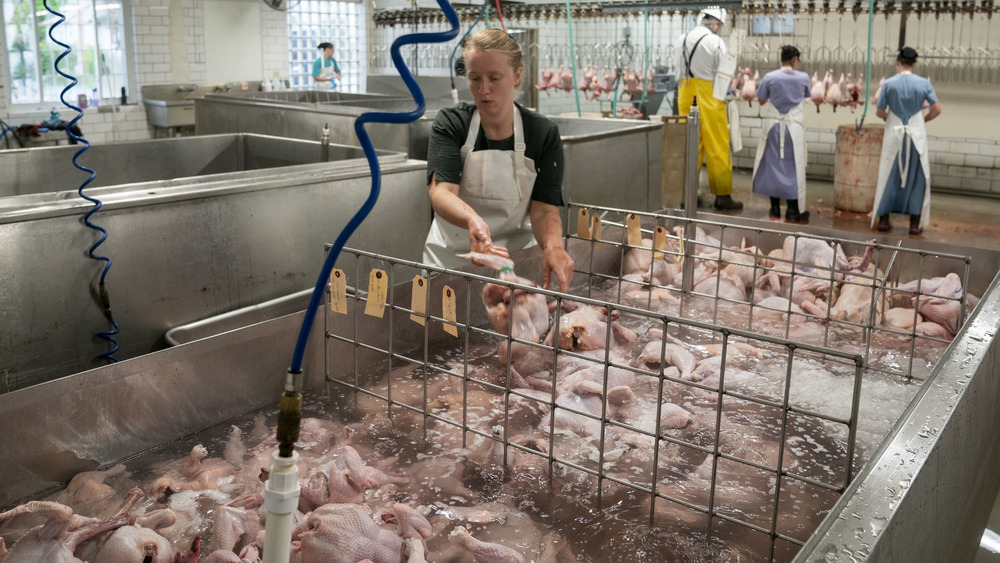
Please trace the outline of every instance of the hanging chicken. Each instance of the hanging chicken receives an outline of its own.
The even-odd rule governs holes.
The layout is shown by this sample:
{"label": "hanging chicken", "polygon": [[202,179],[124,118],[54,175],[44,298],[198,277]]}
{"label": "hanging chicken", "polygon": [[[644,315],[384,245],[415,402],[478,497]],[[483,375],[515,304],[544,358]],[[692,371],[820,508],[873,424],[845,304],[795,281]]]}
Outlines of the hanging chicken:
{"label": "hanging chicken", "polygon": [[551,90],[560,88],[562,73],[563,75],[563,66],[560,66],[558,72],[553,72],[551,78],[549,82],[548,89]]}
{"label": "hanging chicken", "polygon": [[538,83],[534,86],[540,91],[545,91],[548,96],[548,91],[552,77],[555,72],[551,69],[542,69],[541,76]]}
{"label": "hanging chicken", "polygon": [[845,78],[842,72],[838,82],[830,85],[826,93],[825,102],[831,104],[833,107],[835,113],[836,108],[843,100],[843,90]]}
{"label": "hanging chicken", "polygon": [[747,67],[744,71],[745,74],[744,79],[744,84],[741,91],[741,97],[748,102],[751,107],[752,105],[752,101],[756,95],[757,85],[759,81],[759,71],[755,71],[753,79],[749,78],[749,73],[750,69]]}
{"label": "hanging chicken", "polygon": [[819,80],[815,70],[812,78],[811,95],[811,100],[816,106],[817,113],[820,113],[820,104],[822,104],[825,98],[826,85],[824,80]]}
{"label": "hanging chicken", "polygon": [[885,76],[880,79],[878,90],[877,88],[876,92],[873,97],[872,103],[877,106],[883,87],[885,80]]}
{"label": "hanging chicken", "polygon": [[593,95],[593,100],[597,100],[607,91],[602,80],[598,76],[596,72],[591,79],[591,83],[590,90]]}
{"label": "hanging chicken", "polygon": [[593,69],[593,65],[588,64],[577,83],[577,89],[583,92],[586,99],[591,100],[591,94],[590,90],[592,82],[592,78],[596,71]]}
{"label": "hanging chicken", "polygon": [[560,70],[560,75],[558,88],[567,92],[567,96],[574,89],[573,78],[572,73],[568,72],[563,72],[563,68],[561,65]]}
{"label": "hanging chicken", "polygon": [[605,89],[609,94],[613,91],[615,86],[615,82],[618,76],[618,69],[613,69],[609,74],[609,69],[605,65],[603,74],[604,76],[605,84],[604,82]]}
{"label": "hanging chicken", "polygon": [[844,97],[842,104],[850,106],[852,114],[858,103],[859,93],[857,83],[852,81],[852,74],[848,72],[845,84],[845,89],[843,93]]}

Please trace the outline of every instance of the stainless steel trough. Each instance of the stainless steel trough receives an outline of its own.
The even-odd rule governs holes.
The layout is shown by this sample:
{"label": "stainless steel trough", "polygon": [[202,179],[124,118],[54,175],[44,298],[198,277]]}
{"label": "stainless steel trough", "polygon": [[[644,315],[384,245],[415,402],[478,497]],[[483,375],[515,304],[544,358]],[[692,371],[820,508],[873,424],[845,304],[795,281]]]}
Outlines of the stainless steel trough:
{"label": "stainless steel trough", "polygon": [[[225,85],[161,84],[142,87],[142,97],[148,123],[158,130],[163,129],[167,130],[169,136],[173,136],[174,131],[194,128],[195,123],[194,99],[211,92],[227,91],[236,88],[235,84]],[[259,90],[260,82],[247,83],[248,91]]]}
{"label": "stainless steel trough", "polygon": [[[550,117],[559,128],[565,156],[564,196],[567,201],[597,205],[616,206],[640,210],[658,210],[661,206],[662,122],[562,117]],[[357,144],[353,121],[364,111],[412,111],[415,106],[411,99],[375,97],[343,101],[290,101],[301,95],[308,100],[314,93],[277,92],[250,96],[208,95],[196,100],[197,134],[248,132],[306,139],[320,139],[324,126],[330,126],[330,139],[336,143]],[[450,100],[428,99],[428,112],[417,121],[406,124],[375,124],[366,128],[376,148],[405,152],[412,158],[426,160],[430,128],[438,109],[452,105]]]}
{"label": "stainless steel trough", "polygon": [[[186,178],[206,178],[226,174],[257,171],[264,173],[281,168],[322,162],[322,148],[318,140],[291,139],[257,134],[239,134],[204,135],[196,139],[184,138],[121,142],[91,145],[77,160],[79,164],[95,171],[96,175],[87,187],[94,188],[153,182],[173,181]],[[8,150],[0,154],[0,162],[5,172],[0,178],[0,198],[55,192],[67,192],[77,188],[89,175],[74,166],[73,157],[82,145]],[[332,167],[347,165],[354,166],[366,162],[363,151],[356,145],[330,144],[327,151],[327,160]],[[402,155],[379,151],[388,160],[400,160]],[[12,204],[20,204],[26,200],[5,200]],[[0,209],[6,206],[0,199]]]}
{"label": "stainless steel trough", "polygon": [[[936,274],[939,267],[969,264],[965,288],[983,299],[929,373],[907,369],[896,376],[920,387],[876,448],[864,447],[840,475],[849,481],[818,486],[829,479],[801,480],[808,467],[783,468],[774,473],[784,486],[798,482],[819,493],[842,494],[814,532],[794,521],[748,528],[763,538],[761,550],[745,560],[810,561],[968,561],[974,553],[1000,479],[995,469],[1000,453],[992,431],[1000,421],[1000,412],[993,407],[1000,393],[995,365],[1000,348],[994,337],[1000,324],[1000,295],[995,278],[1000,260],[997,253],[925,243],[906,248],[874,243],[886,275]],[[58,486],[78,471],[106,467],[212,427],[224,428],[232,418],[268,407],[277,401],[302,313],[295,313],[234,330],[209,331],[190,343],[0,396],[0,417],[6,428],[0,453],[8,461],[0,472],[0,508]],[[454,376],[461,386],[477,380],[474,372],[442,364],[435,351],[443,346],[463,348],[476,339],[499,337],[488,328],[477,290],[493,277],[484,271],[431,273],[425,326],[412,322],[412,275],[427,272],[418,264],[379,253],[345,252],[338,264],[351,279],[365,279],[373,266],[388,272],[392,285],[382,320],[359,313],[366,305],[365,291],[348,298],[348,315],[330,313],[316,322],[304,365],[306,394],[326,395],[346,409],[375,405],[439,433],[454,427],[471,441],[496,439],[507,452],[522,451],[505,432],[498,436],[459,415],[463,405],[452,405],[453,413],[380,390],[368,378],[407,373],[399,365],[409,365],[439,376]],[[603,216],[603,231],[597,242],[573,234],[566,243],[578,266],[574,295],[619,278],[622,254],[626,249],[625,212],[587,207],[592,215]],[[852,364],[894,375],[865,354],[804,346],[786,340],[585,298],[581,300],[611,306],[627,317],[657,319],[669,326],[707,331],[730,343],[745,339],[771,343],[793,358],[803,353],[813,361],[845,359],[845,378]],[[655,226],[723,229],[723,242],[752,235],[763,250],[793,232],[753,223],[735,225],[644,214],[644,233],[652,238]],[[594,479],[609,500],[621,499],[619,488],[643,498],[652,495],[637,476],[623,477],[594,464],[573,465],[566,452],[552,451],[541,459],[551,467],[553,462]],[[459,340],[445,334],[441,303],[445,283],[456,293]],[[684,507],[710,516],[722,531],[741,518],[711,503]],[[541,268],[537,248],[514,255],[519,271],[527,274]],[[857,249],[868,243],[806,226],[796,232],[814,237],[833,237]],[[721,390],[720,401],[761,401],[726,388]],[[813,416],[800,405],[789,408],[786,394],[782,416]],[[587,560],[614,561],[617,553],[593,551]],[[622,430],[620,422],[600,417],[601,431]],[[654,504],[671,506],[677,500],[653,490]],[[705,546],[719,558],[733,554],[714,543]],[[719,461],[736,462],[736,455],[715,449]],[[654,520],[658,513],[649,504],[639,520]],[[600,494],[576,499],[583,505],[602,502]],[[622,551],[622,560],[634,560],[635,551]],[[850,380],[865,389],[867,377]],[[867,322],[852,328],[874,330]],[[841,424],[834,415],[826,423]]]}
{"label": "stainless steel trough", "polygon": [[[114,317],[120,326],[118,360],[133,358],[165,347],[164,334],[174,327],[293,293],[312,285],[322,262],[321,243],[335,238],[369,195],[372,175],[360,148],[332,145],[329,152],[337,161],[319,162],[320,143],[241,134],[120,143],[107,153],[93,146],[99,187],[85,190],[104,205],[90,220],[108,231],[108,238],[96,251],[113,261],[106,280]],[[94,205],[78,196],[75,190],[87,175],[68,167],[72,149],[59,148],[4,152],[0,160],[17,184],[6,183],[7,189],[35,188],[44,192],[0,198],[0,266],[6,274],[0,299],[0,392],[11,391],[102,365],[96,358],[111,346],[94,335],[111,328],[93,291],[104,264],[86,256],[100,235],[80,220]],[[425,190],[425,165],[404,155],[381,152],[382,194],[371,215],[350,241],[355,245],[419,257],[432,214]]]}

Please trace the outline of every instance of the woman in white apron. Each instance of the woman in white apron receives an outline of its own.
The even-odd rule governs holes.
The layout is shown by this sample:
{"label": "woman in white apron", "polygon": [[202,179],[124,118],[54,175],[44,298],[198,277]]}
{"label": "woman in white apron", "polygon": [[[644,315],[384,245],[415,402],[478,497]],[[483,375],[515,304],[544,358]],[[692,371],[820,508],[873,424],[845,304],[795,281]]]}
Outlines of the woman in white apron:
{"label": "woman in white apron", "polygon": [[521,50],[517,42],[501,30],[490,29],[479,32],[467,41],[463,49],[466,72],[475,104],[464,103],[439,111],[432,128],[428,151],[428,177],[430,197],[435,214],[425,245],[424,262],[450,268],[460,267],[468,263],[455,255],[472,251],[504,256],[537,243],[543,248],[543,286],[547,288],[554,272],[561,291],[568,291],[574,264],[561,243],[563,232],[559,209],[563,204],[561,192],[563,156],[558,130],[552,121],[514,105],[514,93],[522,78]]}
{"label": "woman in white apron", "polygon": [[810,81],[807,74],[798,70],[800,52],[795,46],[787,45],[781,47],[780,56],[782,67],[765,75],[759,84],[756,95],[760,104],[762,120],[761,135],[757,146],[753,175],[753,192],[769,196],[771,203],[769,217],[775,220],[781,219],[780,200],[785,198],[787,205],[785,218],[787,222],[808,223],[809,211],[800,210],[799,201],[804,209],[806,188],[805,177],[806,150],[803,125],[803,100],[810,97]]}
{"label": "woman in white apron", "polygon": [[336,80],[341,80],[341,72],[337,63],[333,57],[334,47],[330,42],[323,42],[318,45],[318,49],[322,50],[322,55],[315,60],[313,66],[312,74],[314,81],[320,83],[327,82],[331,90],[336,89],[337,85]]}
{"label": "woman in white apron", "polygon": [[[910,234],[919,235],[929,220],[930,194],[930,168],[925,124],[940,115],[941,108],[933,87],[927,79],[911,74],[917,58],[917,52],[909,47],[903,47],[896,58],[897,74],[885,81],[878,101],[876,115],[886,120],[872,220],[873,226],[878,219],[877,231],[884,232],[890,231],[890,213],[910,214]],[[929,110],[926,116],[921,112],[926,103]]]}

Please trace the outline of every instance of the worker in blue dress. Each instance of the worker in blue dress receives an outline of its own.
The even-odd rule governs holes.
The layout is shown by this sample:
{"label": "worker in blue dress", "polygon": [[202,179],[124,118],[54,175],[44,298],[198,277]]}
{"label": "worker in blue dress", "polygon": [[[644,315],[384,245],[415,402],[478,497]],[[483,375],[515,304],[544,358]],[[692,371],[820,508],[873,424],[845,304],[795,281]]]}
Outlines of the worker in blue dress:
{"label": "worker in blue dress", "polygon": [[313,64],[312,75],[314,81],[318,83],[327,82],[330,90],[337,89],[337,83],[341,78],[341,71],[336,61],[333,57],[334,51],[334,46],[328,42],[324,42],[319,44],[317,48],[322,51],[322,55],[315,60]]}
{"label": "worker in blue dress", "polygon": [[[803,123],[804,114],[803,101],[810,97],[810,80],[807,74],[797,69],[800,61],[800,52],[795,46],[787,45],[780,49],[781,68],[767,73],[760,82],[756,94],[761,108],[762,124],[761,135],[757,146],[752,180],[753,192],[769,196],[771,202],[769,217],[776,220],[781,218],[780,200],[785,199],[787,203],[785,221],[796,223],[808,223],[809,211],[804,210],[806,189],[805,175],[806,151]],[[803,209],[798,206],[801,200]]]}
{"label": "worker in blue dress", "polygon": [[[941,108],[934,89],[927,79],[912,73],[918,54],[912,47],[903,47],[896,57],[897,74],[885,81],[878,101],[876,115],[886,120],[877,184],[872,224],[878,221],[877,230],[884,233],[890,230],[890,213],[910,214],[910,234],[919,235],[929,221],[930,191],[930,169],[925,124],[941,114]],[[922,111],[926,103],[929,109],[925,116]]]}

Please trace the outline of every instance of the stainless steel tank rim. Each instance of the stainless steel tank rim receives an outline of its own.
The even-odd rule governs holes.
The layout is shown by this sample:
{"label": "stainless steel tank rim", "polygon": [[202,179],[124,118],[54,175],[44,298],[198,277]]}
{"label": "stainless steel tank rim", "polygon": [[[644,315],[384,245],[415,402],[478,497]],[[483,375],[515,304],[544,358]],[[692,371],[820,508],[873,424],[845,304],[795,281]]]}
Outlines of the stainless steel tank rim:
{"label": "stainless steel tank rim", "polygon": [[[100,199],[103,204],[102,211],[127,208],[239,193],[247,193],[294,186],[298,187],[324,183],[334,180],[347,180],[371,176],[371,169],[365,164],[337,167],[331,167],[328,162],[284,167],[295,171],[263,175],[258,171],[250,171],[114,186],[89,190],[87,194]],[[92,203],[79,197],[76,191],[53,192],[50,197],[40,201],[37,194],[4,198],[0,203],[0,224],[21,222],[26,220],[75,215],[93,207]],[[426,162],[406,159],[401,155],[390,155],[387,164],[392,164],[391,171],[406,171],[425,168]],[[6,209],[6,204],[17,204],[23,196],[25,205]],[[212,179],[218,176],[228,176],[224,178]],[[209,181],[193,181],[205,178]]]}
{"label": "stainless steel tank rim", "polygon": [[[254,107],[263,107],[271,109],[278,109],[283,111],[306,112],[313,113],[317,112],[338,115],[358,116],[362,114],[378,110],[366,107],[353,106],[348,103],[340,104],[334,104],[314,102],[298,102],[276,101],[258,98],[247,99],[243,98],[219,96],[205,96],[204,102],[223,102],[228,105],[242,105]],[[436,115],[436,111],[428,111],[416,121],[430,120]],[[414,110],[416,110],[416,103],[414,102]]]}
{"label": "stainless steel tank rim", "polygon": [[[940,429],[928,429],[926,417],[910,420],[916,412],[937,412],[942,409],[951,414],[957,403],[963,399],[972,375],[963,369],[954,369],[941,360],[923,384],[870,458],[803,547],[795,561],[825,561],[824,551],[865,554],[882,538],[890,520],[909,491],[908,484],[918,478],[925,465],[927,451],[940,445]],[[990,348],[990,343],[1000,329],[1000,296],[995,295],[1000,279],[996,277],[984,295],[990,296],[988,301],[980,304],[944,353],[942,360],[955,356],[962,357],[960,368],[983,363]],[[860,520],[859,511],[870,521],[880,517],[885,524],[879,527],[869,526],[871,534],[860,538],[855,532],[858,524],[869,525]],[[899,455],[901,451],[913,455]],[[854,514],[854,521],[847,517]]]}
{"label": "stainless steel tank rim", "polygon": [[[653,212],[628,210],[571,201],[567,203],[567,209],[576,208],[594,210],[604,213],[632,214],[649,219],[666,219],[691,223],[697,225],[707,225],[724,229],[736,229],[740,228],[752,230],[758,233],[779,236],[796,236],[822,239],[828,242],[855,244],[866,246],[872,246],[883,249],[917,253],[932,253],[936,257],[965,261],[971,261],[971,256],[938,250],[903,247],[899,239],[887,238],[891,243],[879,243],[879,238],[874,232],[863,241],[847,239],[835,235],[825,234],[823,230],[805,231],[802,225],[796,225],[796,231],[788,231],[766,226],[773,223],[752,219],[745,219],[739,223],[729,223],[720,219],[686,218],[681,210],[667,209]],[[625,228],[624,224],[616,222],[608,222],[604,224]],[[570,233],[569,237],[584,240]],[[651,234],[651,231],[644,229],[643,234]],[[601,240],[607,243],[618,243],[614,241]],[[699,214],[711,218],[712,214]],[[626,240],[620,243],[628,247]],[[697,244],[701,246],[706,246],[702,243]],[[730,217],[724,217],[728,221]]]}

